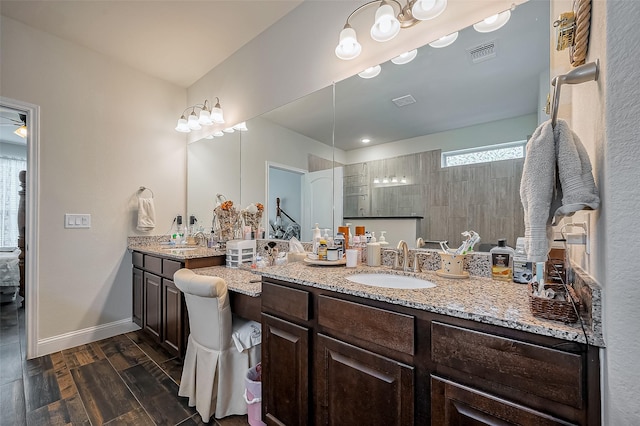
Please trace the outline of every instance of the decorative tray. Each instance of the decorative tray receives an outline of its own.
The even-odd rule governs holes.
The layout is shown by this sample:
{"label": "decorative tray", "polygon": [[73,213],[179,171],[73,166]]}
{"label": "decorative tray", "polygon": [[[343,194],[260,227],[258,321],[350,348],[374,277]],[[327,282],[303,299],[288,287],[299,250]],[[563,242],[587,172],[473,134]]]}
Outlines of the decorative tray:
{"label": "decorative tray", "polygon": [[345,265],[346,263],[346,258],[334,261],[322,260],[315,260],[308,258],[304,258],[304,262],[311,265],[322,266],[338,266]]}

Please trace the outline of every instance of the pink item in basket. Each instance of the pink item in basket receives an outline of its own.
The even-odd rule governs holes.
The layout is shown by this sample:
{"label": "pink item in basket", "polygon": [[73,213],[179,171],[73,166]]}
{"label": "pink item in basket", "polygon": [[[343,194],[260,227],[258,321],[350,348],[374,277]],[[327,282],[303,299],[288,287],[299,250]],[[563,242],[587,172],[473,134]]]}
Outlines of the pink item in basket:
{"label": "pink item in basket", "polygon": [[252,426],[267,426],[263,421],[262,423],[261,414],[261,364],[259,363],[258,365],[249,369],[245,379],[246,388],[245,393],[245,401],[247,402],[248,418],[248,423]]}

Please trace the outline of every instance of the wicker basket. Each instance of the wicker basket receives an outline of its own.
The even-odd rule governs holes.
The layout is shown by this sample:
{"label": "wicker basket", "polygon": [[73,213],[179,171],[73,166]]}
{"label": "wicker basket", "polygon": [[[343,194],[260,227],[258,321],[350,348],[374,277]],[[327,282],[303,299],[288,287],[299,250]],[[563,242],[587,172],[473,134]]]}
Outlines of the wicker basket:
{"label": "wicker basket", "polygon": [[[579,319],[570,300],[547,299],[535,296],[533,292],[537,290],[538,282],[529,283],[529,296],[531,309],[533,316],[560,321],[567,323],[574,323]],[[557,295],[561,295],[566,298],[566,291],[564,286],[560,284],[549,284],[545,283],[545,288],[553,289]],[[580,301],[575,292],[571,286],[567,286],[570,296],[576,305],[577,310],[580,311]]]}

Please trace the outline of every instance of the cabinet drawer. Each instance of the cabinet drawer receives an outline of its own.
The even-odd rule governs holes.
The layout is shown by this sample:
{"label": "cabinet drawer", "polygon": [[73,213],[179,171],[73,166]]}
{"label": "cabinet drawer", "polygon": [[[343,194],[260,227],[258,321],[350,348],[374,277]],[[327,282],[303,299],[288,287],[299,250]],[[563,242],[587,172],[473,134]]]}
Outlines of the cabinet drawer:
{"label": "cabinet drawer", "polygon": [[137,252],[133,252],[132,255],[132,262],[133,266],[140,268],[143,268],[144,264],[144,255],[141,253]]}
{"label": "cabinet drawer", "polygon": [[262,309],[266,311],[275,311],[290,317],[306,321],[310,320],[310,312],[309,308],[310,302],[310,293],[306,291],[291,288],[263,281],[261,297],[262,299]]}
{"label": "cabinet drawer", "polygon": [[580,355],[564,352],[511,339],[500,337],[441,323],[433,322],[431,326],[432,361],[454,369],[504,386],[582,409],[584,393],[582,360]]}
{"label": "cabinet drawer", "polygon": [[319,325],[374,344],[414,356],[415,340],[415,322],[413,316],[398,313],[322,295],[318,297],[318,321]]}
{"label": "cabinet drawer", "polygon": [[182,265],[180,262],[172,260],[164,259],[163,258],[162,274],[163,276],[172,280],[173,280],[173,276],[175,272],[181,269]]}
{"label": "cabinet drawer", "polygon": [[158,275],[162,275],[162,259],[160,258],[148,255],[144,255],[144,268],[148,271]]}

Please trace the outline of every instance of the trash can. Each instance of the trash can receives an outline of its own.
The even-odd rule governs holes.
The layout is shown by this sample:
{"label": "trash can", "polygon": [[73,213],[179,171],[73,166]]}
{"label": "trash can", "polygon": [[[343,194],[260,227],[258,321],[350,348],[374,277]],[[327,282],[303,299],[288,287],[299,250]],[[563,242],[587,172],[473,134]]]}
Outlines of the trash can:
{"label": "trash can", "polygon": [[258,363],[256,366],[249,369],[245,378],[246,389],[245,390],[245,400],[247,404],[248,414],[248,423],[252,426],[267,426],[262,420],[261,417],[262,412],[261,407],[261,363]]}

